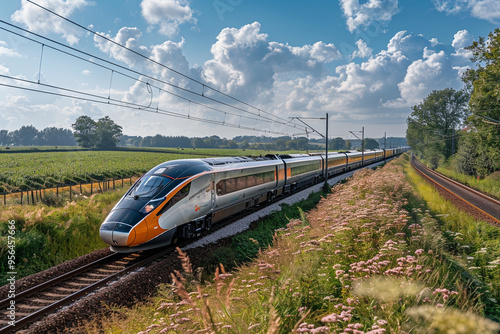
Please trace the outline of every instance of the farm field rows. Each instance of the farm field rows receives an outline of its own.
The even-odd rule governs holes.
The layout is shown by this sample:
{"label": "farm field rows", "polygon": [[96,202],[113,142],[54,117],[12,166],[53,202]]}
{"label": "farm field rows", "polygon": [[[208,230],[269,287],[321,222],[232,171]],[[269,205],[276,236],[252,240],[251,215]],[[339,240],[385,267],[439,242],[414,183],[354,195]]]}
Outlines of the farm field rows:
{"label": "farm field rows", "polygon": [[45,152],[36,152],[22,153],[22,148],[17,148],[17,152],[0,154],[0,194],[39,189],[45,189],[65,185],[83,183],[114,178],[125,178],[144,173],[156,165],[169,160],[215,156],[265,155],[270,152],[253,150],[219,149],[191,149],[159,148],[141,148],[125,149],[114,151],[68,150]]}
{"label": "farm field rows", "polygon": [[50,188],[60,185],[71,184],[96,180],[103,180],[109,178],[123,178],[143,173],[160,163],[170,160],[191,157],[201,157],[196,155],[187,156],[183,154],[169,154],[146,152],[100,151],[89,151],[73,152],[52,152],[4,154],[0,155],[0,193],[6,192],[8,193],[35,189]]}

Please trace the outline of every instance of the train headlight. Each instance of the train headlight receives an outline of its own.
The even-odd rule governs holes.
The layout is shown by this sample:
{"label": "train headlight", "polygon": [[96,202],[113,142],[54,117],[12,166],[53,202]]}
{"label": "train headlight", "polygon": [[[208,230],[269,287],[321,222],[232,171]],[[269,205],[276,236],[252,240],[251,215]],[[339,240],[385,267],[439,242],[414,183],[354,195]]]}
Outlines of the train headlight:
{"label": "train headlight", "polygon": [[148,214],[149,213],[152,211],[162,203],[164,202],[165,198],[161,198],[159,199],[155,199],[148,202],[140,211],[142,213]]}

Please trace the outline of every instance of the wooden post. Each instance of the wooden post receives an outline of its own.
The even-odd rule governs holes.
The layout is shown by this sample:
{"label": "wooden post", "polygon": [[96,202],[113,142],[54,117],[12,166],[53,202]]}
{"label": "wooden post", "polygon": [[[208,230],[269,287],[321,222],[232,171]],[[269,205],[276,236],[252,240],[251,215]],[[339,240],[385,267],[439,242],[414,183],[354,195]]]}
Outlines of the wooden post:
{"label": "wooden post", "polygon": [[132,185],[132,177],[130,177],[130,185]]}
{"label": "wooden post", "polygon": [[113,190],[115,190],[115,181],[114,176],[112,180],[113,186]]}
{"label": "wooden post", "polygon": [[21,206],[23,203],[23,191],[21,191]]}
{"label": "wooden post", "polygon": [[57,184],[56,189],[56,196],[58,199],[59,193],[59,188]]}
{"label": "wooden post", "polygon": [[70,183],[69,188],[69,196],[71,202],[72,200],[72,187]]}
{"label": "wooden post", "polygon": [[80,182],[79,186],[80,184],[80,192],[82,195],[82,183]]}
{"label": "wooden post", "polygon": [[32,204],[33,206],[35,203],[33,190],[31,190]]}
{"label": "wooden post", "polygon": [[101,193],[103,192],[101,185],[101,184],[98,180],[98,183]]}
{"label": "wooden post", "polygon": [[124,179],[123,178],[121,179],[122,187],[124,186]]}
{"label": "wooden post", "polygon": [[90,190],[91,194],[90,195],[94,194],[93,193],[93,184],[91,181],[90,186],[91,189]]}
{"label": "wooden post", "polygon": [[5,191],[3,195],[4,199],[4,205],[6,205],[6,195]]}

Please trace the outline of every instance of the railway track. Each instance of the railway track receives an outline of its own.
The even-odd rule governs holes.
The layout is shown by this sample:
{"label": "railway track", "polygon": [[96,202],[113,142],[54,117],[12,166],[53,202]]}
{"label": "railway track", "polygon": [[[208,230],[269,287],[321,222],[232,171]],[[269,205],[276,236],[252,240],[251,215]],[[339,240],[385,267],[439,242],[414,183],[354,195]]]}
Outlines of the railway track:
{"label": "railway track", "polygon": [[494,223],[500,226],[500,201],[479,192],[473,189],[455,181],[443,175],[432,170],[421,163],[412,154],[412,165],[418,172],[432,183],[439,189],[443,191],[448,195],[447,197],[454,198],[456,202],[459,202],[463,208],[477,216]]}
{"label": "railway track", "polygon": [[[72,304],[78,299],[85,296],[139,268],[144,267],[158,259],[174,252],[174,245],[153,251],[126,254],[114,253],[49,280],[43,283],[17,293],[14,299],[7,298],[0,301],[0,334],[7,333],[18,333],[37,321],[63,307]],[[201,236],[219,229],[248,214],[266,207],[271,203],[266,203],[252,210],[242,212],[218,224],[209,232],[204,232]],[[14,327],[8,322],[8,308],[11,300],[15,300],[15,322]],[[188,242],[184,242],[175,246],[183,247]]]}
{"label": "railway track", "polygon": [[76,300],[95,291],[110,282],[167,254],[172,252],[174,248],[170,247],[159,252],[120,254],[114,253],[69,272],[65,273],[46,282],[15,294],[15,321],[13,326],[8,321],[8,307],[13,299],[9,298],[0,301],[0,310],[2,310],[2,316],[0,320],[0,333],[10,333],[19,332],[19,330],[62,307],[71,304]]}

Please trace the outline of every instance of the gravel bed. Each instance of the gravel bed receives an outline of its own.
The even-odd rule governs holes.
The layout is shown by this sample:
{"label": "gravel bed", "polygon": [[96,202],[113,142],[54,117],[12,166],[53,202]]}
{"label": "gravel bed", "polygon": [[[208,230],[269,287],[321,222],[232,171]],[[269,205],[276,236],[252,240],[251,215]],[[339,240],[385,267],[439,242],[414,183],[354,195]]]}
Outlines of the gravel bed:
{"label": "gravel bed", "polygon": [[[69,260],[61,264],[38,273],[33,274],[20,279],[16,280],[16,293],[19,293],[30,288],[45,282],[58,276],[78,268],[86,264],[90,263],[99,259],[112,253],[107,247],[82,256],[72,260]],[[8,297],[9,286],[5,285],[0,288],[0,301]]]}
{"label": "gravel bed", "polygon": [[[175,252],[150,265],[125,276],[117,281],[113,282],[96,292],[61,310],[57,313],[51,315],[29,328],[29,333],[81,333],[78,327],[84,324],[89,320],[96,317],[104,317],[111,312],[108,305],[132,306],[146,299],[155,293],[159,284],[170,284],[171,280],[170,274],[175,270],[181,270],[181,264]],[[318,184],[287,197],[214,232],[198,240],[183,248],[190,258],[194,268],[206,261],[206,255],[214,252],[219,247],[230,243],[231,237],[248,229],[252,223],[274,211],[280,211],[282,204],[292,204],[308,197],[310,193],[319,191],[323,184]],[[328,181],[331,186],[353,175],[354,171],[332,178]],[[374,167],[384,162],[380,162],[369,167]]]}

